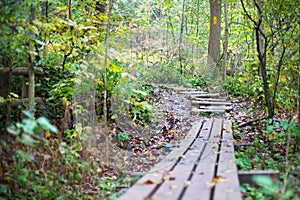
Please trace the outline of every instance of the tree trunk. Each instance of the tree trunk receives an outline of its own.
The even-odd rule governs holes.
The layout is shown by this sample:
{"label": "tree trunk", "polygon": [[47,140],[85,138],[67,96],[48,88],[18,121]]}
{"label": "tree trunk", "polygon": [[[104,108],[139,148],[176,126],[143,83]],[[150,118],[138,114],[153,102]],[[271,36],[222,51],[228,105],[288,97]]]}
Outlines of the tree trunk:
{"label": "tree trunk", "polygon": [[[34,106],[35,88],[35,83],[34,78],[35,80],[34,67],[35,64],[34,61],[35,60],[33,55],[31,53],[29,56],[30,63],[29,64],[29,74],[28,72],[29,81],[28,79],[29,85],[28,93],[29,103],[29,111],[33,113],[34,111]],[[35,18],[35,9],[32,5],[30,10],[31,14],[31,20],[32,22]],[[32,52],[34,49],[34,47],[30,44],[29,43],[29,48]],[[31,33],[29,34],[33,35],[33,33]]]}
{"label": "tree trunk", "polygon": [[228,20],[228,14],[227,5],[227,1],[225,1],[224,6],[225,23],[225,36],[224,47],[224,51],[223,68],[223,87],[226,81],[226,74],[227,64],[227,60],[228,52],[227,54],[228,46],[229,29]]}
{"label": "tree trunk", "polygon": [[183,38],[182,40],[183,35],[184,25],[185,21],[184,23],[185,9],[185,0],[183,0],[182,5],[182,9],[181,24],[180,31],[179,46],[179,54],[180,70],[180,74],[183,75],[183,62],[182,64],[183,58],[183,53],[182,42]]}
{"label": "tree trunk", "polygon": [[[260,44],[259,49],[260,52],[265,52],[265,39],[263,35],[264,31],[264,28],[263,21],[262,21],[259,28],[261,30],[258,33],[258,39]],[[259,0],[257,2],[257,4],[260,8],[261,10],[263,6],[263,1],[259,1]],[[258,70],[258,74],[261,78],[262,76],[262,69],[260,66]],[[258,18],[259,20],[261,13],[259,9],[257,10]]]}
{"label": "tree trunk", "polygon": [[106,30],[105,50],[104,67],[104,96],[103,103],[104,121],[104,133],[107,134],[105,138],[105,142],[106,150],[105,154],[106,158],[105,159],[108,164],[109,160],[109,143],[107,127],[108,113],[107,103],[108,83],[107,81],[108,55],[110,30],[110,22],[113,0],[109,0],[108,18]]}
{"label": "tree trunk", "polygon": [[221,23],[221,0],[210,0],[210,30],[209,37],[208,56],[208,64],[209,66],[218,65],[218,64],[220,57],[220,43]]}

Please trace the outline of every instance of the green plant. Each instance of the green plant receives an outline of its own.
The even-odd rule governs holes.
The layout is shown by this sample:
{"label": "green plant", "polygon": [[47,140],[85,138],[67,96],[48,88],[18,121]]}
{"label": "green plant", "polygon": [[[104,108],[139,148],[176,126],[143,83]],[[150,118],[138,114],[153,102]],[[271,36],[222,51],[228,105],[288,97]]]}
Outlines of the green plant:
{"label": "green plant", "polygon": [[126,132],[120,132],[118,135],[118,140],[122,141],[126,141],[130,140],[131,136]]}

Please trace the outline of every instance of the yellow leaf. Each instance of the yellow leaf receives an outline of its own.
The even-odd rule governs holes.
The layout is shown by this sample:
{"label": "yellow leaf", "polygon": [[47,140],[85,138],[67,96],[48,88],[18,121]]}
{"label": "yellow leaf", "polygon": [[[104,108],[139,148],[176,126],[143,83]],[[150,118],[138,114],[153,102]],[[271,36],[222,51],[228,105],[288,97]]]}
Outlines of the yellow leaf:
{"label": "yellow leaf", "polygon": [[17,94],[10,92],[10,95],[15,98],[19,98],[18,94]]}
{"label": "yellow leaf", "polygon": [[109,71],[119,73],[120,73],[124,70],[119,66],[115,65],[116,64],[111,63],[109,66]]}
{"label": "yellow leaf", "polygon": [[66,45],[65,48],[66,51],[70,51],[70,45]]}
{"label": "yellow leaf", "polygon": [[102,81],[98,80],[98,85],[103,86],[104,84]]}
{"label": "yellow leaf", "polygon": [[47,132],[46,130],[45,137],[47,139],[49,139],[51,136],[51,134],[49,130]]}
{"label": "yellow leaf", "polygon": [[273,132],[273,133],[269,135],[269,140],[273,140],[277,138],[278,133],[277,132]]}

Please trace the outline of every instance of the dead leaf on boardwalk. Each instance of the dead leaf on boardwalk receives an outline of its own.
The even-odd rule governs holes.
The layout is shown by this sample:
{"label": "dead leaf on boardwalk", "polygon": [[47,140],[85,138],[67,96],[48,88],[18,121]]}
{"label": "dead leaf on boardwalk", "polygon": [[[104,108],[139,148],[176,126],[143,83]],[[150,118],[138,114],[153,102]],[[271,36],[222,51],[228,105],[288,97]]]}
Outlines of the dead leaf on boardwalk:
{"label": "dead leaf on boardwalk", "polygon": [[231,189],[229,189],[225,190],[226,193],[230,193],[235,192]]}
{"label": "dead leaf on boardwalk", "polygon": [[170,187],[168,188],[173,189],[177,189],[178,187],[178,185],[170,185]]}
{"label": "dead leaf on boardwalk", "polygon": [[167,176],[162,178],[164,179],[162,180],[167,181],[171,181],[177,179],[175,177]]}
{"label": "dead leaf on boardwalk", "polygon": [[149,185],[156,184],[160,184],[157,182],[155,182],[149,179],[143,183],[145,184],[143,185]]}
{"label": "dead leaf on boardwalk", "polygon": [[181,155],[177,158],[181,158],[181,159],[185,158],[185,155]]}
{"label": "dead leaf on boardwalk", "polygon": [[184,186],[189,186],[191,183],[191,181],[184,181]]}
{"label": "dead leaf on boardwalk", "polygon": [[209,182],[209,186],[213,187],[218,183],[222,182],[226,182],[229,180],[225,178],[220,176],[216,176],[212,179],[214,180],[210,183]]}
{"label": "dead leaf on boardwalk", "polygon": [[154,199],[150,197],[146,197],[146,198],[143,199],[145,200],[152,200]]}

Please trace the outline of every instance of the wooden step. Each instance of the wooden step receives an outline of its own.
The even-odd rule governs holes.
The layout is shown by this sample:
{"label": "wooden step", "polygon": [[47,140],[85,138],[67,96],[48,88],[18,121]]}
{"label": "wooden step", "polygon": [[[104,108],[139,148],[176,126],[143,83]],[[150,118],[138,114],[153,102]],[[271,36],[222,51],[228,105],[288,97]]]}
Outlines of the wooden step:
{"label": "wooden step", "polygon": [[196,98],[192,100],[199,101],[208,101],[223,102],[227,102],[227,99],[225,98]]}
{"label": "wooden step", "polygon": [[190,102],[194,105],[218,105],[231,106],[232,104],[228,102],[219,102],[205,101],[192,101]]}
{"label": "wooden step", "polygon": [[189,99],[202,98],[216,98],[220,97],[220,94],[216,93],[205,93],[201,94],[193,94],[189,96],[191,98]]}

